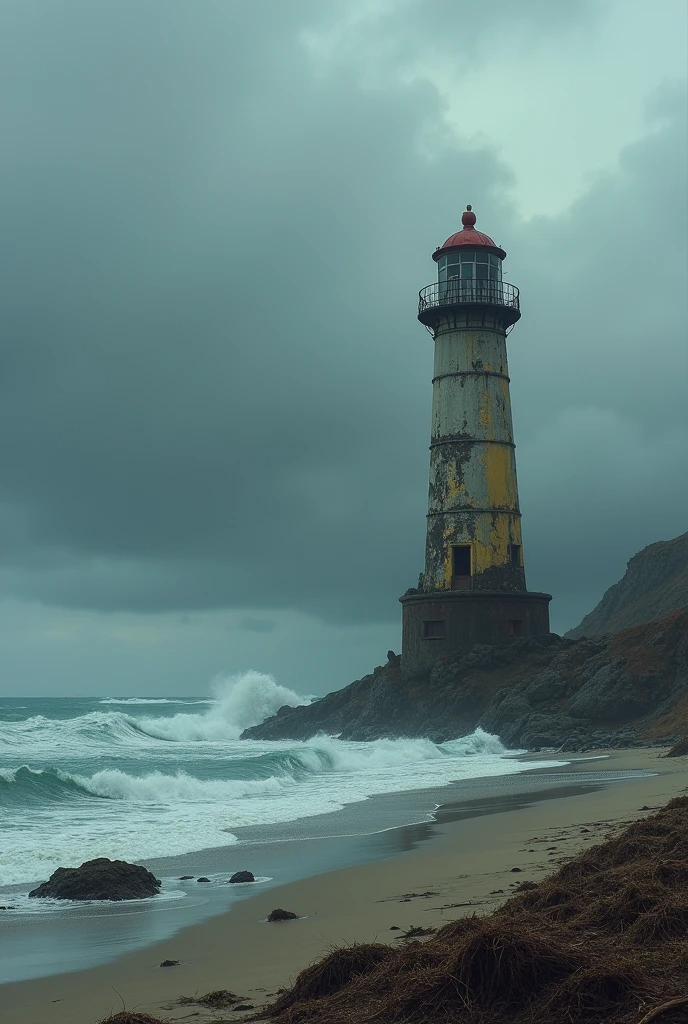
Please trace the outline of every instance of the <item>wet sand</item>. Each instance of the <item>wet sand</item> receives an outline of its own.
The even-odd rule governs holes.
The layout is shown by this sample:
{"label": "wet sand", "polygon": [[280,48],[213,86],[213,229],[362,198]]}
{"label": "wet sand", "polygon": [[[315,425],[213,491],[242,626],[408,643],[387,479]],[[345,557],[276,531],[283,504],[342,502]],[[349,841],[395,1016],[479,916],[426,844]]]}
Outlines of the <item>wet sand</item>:
{"label": "wet sand", "polygon": [[[327,872],[265,891],[235,905],[229,912],[179,931],[176,935],[105,965],[80,971],[0,986],[0,1019],[7,1024],[92,1024],[125,1005],[173,1021],[204,1022],[229,1017],[241,1021],[250,1011],[211,1012],[198,1005],[179,1004],[177,998],[225,987],[245,997],[250,1005],[258,1006],[330,945],[360,941],[395,942],[400,933],[391,927],[438,926],[466,913],[488,913],[523,880],[537,881],[565,858],[612,835],[688,788],[688,765],[684,759],[664,760],[659,749],[613,752],[605,761],[578,761],[561,769],[518,776],[524,786],[515,789],[512,778],[490,780],[489,795],[469,797],[440,808],[432,825],[424,823],[395,830],[394,855],[368,863]],[[660,774],[605,783],[605,771],[649,770]],[[278,906],[299,914],[299,920],[279,924],[265,924],[268,912]],[[580,774],[599,771],[600,780],[581,785]],[[160,968],[164,959],[181,960],[179,967]],[[560,775],[554,786],[537,775]]]}

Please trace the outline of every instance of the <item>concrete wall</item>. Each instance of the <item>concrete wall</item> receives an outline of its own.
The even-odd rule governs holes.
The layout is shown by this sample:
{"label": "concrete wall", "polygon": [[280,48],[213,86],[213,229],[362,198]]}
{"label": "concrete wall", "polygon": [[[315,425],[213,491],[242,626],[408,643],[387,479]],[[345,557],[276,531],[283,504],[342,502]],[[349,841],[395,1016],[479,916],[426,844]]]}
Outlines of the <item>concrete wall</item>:
{"label": "concrete wall", "polygon": [[452,316],[439,319],[436,325],[427,540],[423,590],[452,589],[452,546],[469,543],[472,549],[473,589],[522,591],[526,588],[521,549],[521,565],[512,564],[511,545],[522,546],[509,385],[505,327],[497,312],[476,319],[474,312],[452,311]]}

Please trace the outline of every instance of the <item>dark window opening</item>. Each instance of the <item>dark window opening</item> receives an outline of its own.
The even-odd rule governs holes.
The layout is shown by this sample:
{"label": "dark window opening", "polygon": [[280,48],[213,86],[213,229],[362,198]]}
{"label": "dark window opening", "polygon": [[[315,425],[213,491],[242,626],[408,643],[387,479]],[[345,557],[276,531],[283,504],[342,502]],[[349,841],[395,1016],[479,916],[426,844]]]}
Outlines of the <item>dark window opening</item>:
{"label": "dark window opening", "polygon": [[472,571],[471,562],[471,545],[453,546],[453,576],[470,576]]}
{"label": "dark window opening", "polygon": [[423,622],[423,638],[445,638],[445,620],[427,620]]}
{"label": "dark window opening", "polygon": [[520,567],[521,565],[521,545],[517,544],[510,544],[510,560],[512,565]]}
{"label": "dark window opening", "polygon": [[524,636],[524,620],[507,620],[507,631],[510,636]]}

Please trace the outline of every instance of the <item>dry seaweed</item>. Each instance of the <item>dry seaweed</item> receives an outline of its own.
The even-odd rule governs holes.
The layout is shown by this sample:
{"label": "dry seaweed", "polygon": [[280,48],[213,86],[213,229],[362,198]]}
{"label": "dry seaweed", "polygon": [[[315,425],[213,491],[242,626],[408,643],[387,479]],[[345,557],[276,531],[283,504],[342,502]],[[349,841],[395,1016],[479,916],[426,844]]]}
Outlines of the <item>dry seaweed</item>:
{"label": "dry seaweed", "polygon": [[414,940],[420,938],[425,938],[436,933],[437,929],[429,926],[410,926],[407,930],[403,931],[398,941]]}
{"label": "dry seaweed", "polygon": [[124,1010],[114,1015],[109,1016],[100,1021],[99,1024],[167,1024],[167,1022],[148,1014]]}
{"label": "dry seaweed", "polygon": [[192,1004],[200,1004],[215,1009],[220,1009],[229,1007],[241,1002],[243,998],[225,989],[220,989],[209,992],[202,996],[180,996],[179,1003],[183,1005]]}
{"label": "dry seaweed", "polygon": [[271,1008],[271,1013],[279,1013],[298,1002],[319,999],[331,995],[345,987],[355,978],[374,970],[381,962],[389,957],[391,950],[387,945],[376,944],[357,944],[332,950],[326,957],[309,966],[299,974],[295,983],[289,990],[285,991]]}
{"label": "dry seaweed", "polygon": [[294,986],[254,1017],[282,1024],[457,1024],[600,1024],[639,1024],[639,1020],[678,1021],[688,983],[688,798],[677,798],[655,814],[634,823],[619,836],[583,852],[534,888],[528,886],[487,917],[469,916],[449,923],[428,939],[391,947],[375,944],[336,950],[298,976]]}

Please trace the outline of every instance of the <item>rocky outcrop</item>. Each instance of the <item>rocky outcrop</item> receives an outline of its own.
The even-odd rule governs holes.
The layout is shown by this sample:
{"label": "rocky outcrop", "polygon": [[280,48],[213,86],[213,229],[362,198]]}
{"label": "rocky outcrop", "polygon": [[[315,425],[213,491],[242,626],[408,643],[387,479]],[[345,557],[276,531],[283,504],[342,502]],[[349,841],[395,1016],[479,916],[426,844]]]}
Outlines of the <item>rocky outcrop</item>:
{"label": "rocky outcrop", "polygon": [[610,633],[653,620],[688,604],[688,532],[672,540],[657,542],[643,549],[628,562],[626,573],[620,581],[607,590],[599,604],[582,621],[579,625],[567,633],[567,637],[575,638]]}
{"label": "rocky outcrop", "polygon": [[251,883],[255,882],[255,878],[252,872],[246,870],[242,870],[234,873],[228,880],[228,884],[247,883]]}
{"label": "rocky outcrop", "polygon": [[284,707],[273,717],[243,733],[245,738],[303,740],[319,733],[336,734],[348,740],[369,740],[385,737],[428,737],[439,742],[470,733],[478,726],[499,736],[507,747],[584,749],[588,747],[623,746],[677,738],[688,731],[688,606],[656,621],[609,635],[577,638],[558,637],[516,638],[501,646],[475,646],[438,663],[426,678],[403,680],[397,655],[368,676],[305,707]]}
{"label": "rocky outcrop", "polygon": [[48,880],[29,893],[29,897],[71,900],[104,900],[117,901],[145,898],[159,894],[161,884],[152,873],[143,867],[118,860],[113,861],[106,858],[98,858],[85,862],[78,868],[58,868]]}

